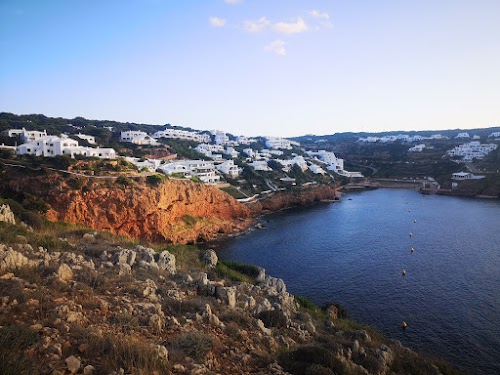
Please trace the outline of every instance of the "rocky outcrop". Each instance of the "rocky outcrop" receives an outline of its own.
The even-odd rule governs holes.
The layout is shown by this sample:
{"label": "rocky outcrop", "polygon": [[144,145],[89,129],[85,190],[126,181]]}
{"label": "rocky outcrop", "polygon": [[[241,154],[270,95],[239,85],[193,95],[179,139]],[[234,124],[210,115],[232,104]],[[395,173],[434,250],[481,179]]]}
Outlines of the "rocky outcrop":
{"label": "rocky outcrop", "polygon": [[285,192],[274,193],[268,197],[248,205],[254,215],[260,214],[267,211],[277,211],[286,208],[296,206],[305,206],[316,202],[334,200],[339,198],[340,194],[336,185],[321,185],[317,186],[311,186],[301,189]]}
{"label": "rocky outcrop", "polygon": [[218,258],[216,252],[212,249],[208,249],[202,253],[202,260],[205,265],[210,268],[216,267],[217,266]]}
{"label": "rocky outcrop", "polygon": [[3,204],[1,205],[0,206],[0,221],[1,221],[15,225],[16,223],[14,215],[9,205]]}
{"label": "rocky outcrop", "polygon": [[12,190],[31,193],[45,200],[50,206],[46,217],[52,221],[62,221],[72,223],[80,223],[97,230],[106,230],[122,236],[140,238],[151,241],[165,241],[177,244],[193,243],[212,239],[221,234],[231,234],[246,228],[251,222],[250,210],[230,196],[217,188],[189,181],[168,180],[154,186],[141,179],[134,180],[127,186],[104,180],[90,179],[85,181],[85,185],[79,189],[71,188],[62,177],[56,174],[49,174],[43,177],[30,177],[2,182]]}

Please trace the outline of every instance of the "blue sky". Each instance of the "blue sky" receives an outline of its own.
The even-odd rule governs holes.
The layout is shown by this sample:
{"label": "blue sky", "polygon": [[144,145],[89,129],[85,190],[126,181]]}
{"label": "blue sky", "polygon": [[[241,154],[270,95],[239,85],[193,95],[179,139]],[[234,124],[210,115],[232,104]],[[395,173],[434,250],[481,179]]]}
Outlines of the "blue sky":
{"label": "blue sky", "polygon": [[234,134],[291,136],[352,131],[415,130],[500,126],[500,0],[416,0],[412,1],[358,0],[343,1],[311,0],[76,0],[45,1],[1,0],[0,8],[0,110],[19,114],[38,113],[59,117],[81,117],[158,124],[168,123],[200,129],[222,129]]}

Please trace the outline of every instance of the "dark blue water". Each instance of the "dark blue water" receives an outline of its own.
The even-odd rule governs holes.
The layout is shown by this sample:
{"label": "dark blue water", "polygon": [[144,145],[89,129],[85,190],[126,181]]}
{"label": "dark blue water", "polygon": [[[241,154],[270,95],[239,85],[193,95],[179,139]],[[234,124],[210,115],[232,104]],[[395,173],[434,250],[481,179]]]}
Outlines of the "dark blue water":
{"label": "dark blue water", "polygon": [[[354,320],[374,327],[389,337],[400,340],[413,349],[441,357],[474,374],[500,374],[500,202],[496,200],[485,200],[438,196],[426,196],[410,190],[381,189],[345,195],[340,203],[320,204],[306,208],[288,210],[266,216],[266,228],[220,244],[219,257],[262,266],[271,274],[284,279],[290,292],[308,297],[319,304],[334,301],[344,305]],[[410,326],[404,332],[400,327],[403,320]],[[401,276],[404,268],[407,272],[406,277]]]}

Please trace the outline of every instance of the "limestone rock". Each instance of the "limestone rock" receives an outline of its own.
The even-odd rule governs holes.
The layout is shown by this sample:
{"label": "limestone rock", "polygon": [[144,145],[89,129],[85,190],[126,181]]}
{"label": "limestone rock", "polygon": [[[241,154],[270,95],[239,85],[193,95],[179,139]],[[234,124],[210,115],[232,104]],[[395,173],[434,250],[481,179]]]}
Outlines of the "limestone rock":
{"label": "limestone rock", "polygon": [[262,320],[258,319],[255,319],[255,323],[260,330],[266,335],[271,335],[271,329],[265,327],[265,326]]}
{"label": "limestone rock", "polygon": [[113,255],[113,262],[119,264],[127,264],[131,267],[133,266],[136,260],[137,254],[136,252],[130,249],[123,249]]}
{"label": "limestone rock", "polygon": [[165,363],[168,362],[168,351],[165,346],[161,345],[156,345],[155,348],[155,353],[158,358],[163,362]]}
{"label": "limestone rock", "polygon": [[157,265],[161,270],[165,270],[167,272],[171,275],[175,275],[176,273],[176,261],[175,256],[167,251],[164,251],[159,254]]}
{"label": "limestone rock", "polygon": [[67,367],[71,374],[74,374],[78,372],[80,368],[81,364],[81,362],[79,359],[72,355],[65,360]]}
{"label": "limestone rock", "polygon": [[83,372],[84,375],[93,375],[95,372],[95,367],[91,365],[88,365],[84,367]]}
{"label": "limestone rock", "polygon": [[0,207],[0,221],[6,222],[14,225],[16,224],[14,215],[9,205],[3,204]]}
{"label": "limestone rock", "polygon": [[216,297],[220,299],[231,308],[234,308],[236,305],[236,292],[235,288],[231,287],[217,287],[216,290]]}
{"label": "limestone rock", "polygon": [[30,261],[27,257],[9,247],[6,251],[4,247],[2,248],[4,249],[0,248],[0,272],[8,270],[18,269],[24,266],[34,266],[34,262]]}
{"label": "limestone rock", "polygon": [[71,269],[67,264],[63,263],[58,267],[57,274],[60,279],[64,281],[67,281],[72,280],[73,276],[73,273]]}
{"label": "limestone rock", "polygon": [[211,249],[209,249],[205,251],[202,256],[202,260],[205,265],[211,268],[213,268],[217,266],[218,259],[217,255],[215,251]]}
{"label": "limestone rock", "polygon": [[258,280],[256,281],[262,282],[264,281],[266,277],[266,273],[265,269],[261,267],[257,267],[259,272],[256,278]]}

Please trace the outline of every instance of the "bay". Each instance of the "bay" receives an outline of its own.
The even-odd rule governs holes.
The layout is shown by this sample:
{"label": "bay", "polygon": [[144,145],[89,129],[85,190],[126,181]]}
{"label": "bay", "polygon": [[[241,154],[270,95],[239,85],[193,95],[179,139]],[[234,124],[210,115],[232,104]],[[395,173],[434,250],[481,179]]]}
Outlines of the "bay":
{"label": "bay", "polygon": [[[308,297],[320,305],[332,301],[340,303],[349,311],[352,319],[374,327],[388,337],[399,340],[412,349],[443,358],[474,374],[500,374],[500,202],[496,200],[484,200],[442,196],[426,196],[411,190],[391,189],[380,189],[344,195],[340,203],[315,205],[310,207],[286,210],[264,216],[265,228],[240,237],[220,242],[217,250],[220,258],[263,266],[270,275],[283,278],[290,292]],[[405,331],[400,327],[404,320],[410,325]]]}

